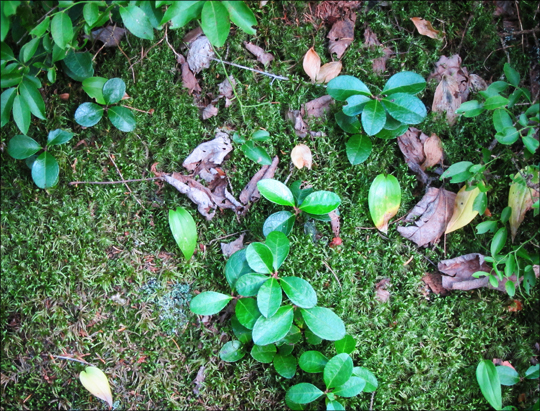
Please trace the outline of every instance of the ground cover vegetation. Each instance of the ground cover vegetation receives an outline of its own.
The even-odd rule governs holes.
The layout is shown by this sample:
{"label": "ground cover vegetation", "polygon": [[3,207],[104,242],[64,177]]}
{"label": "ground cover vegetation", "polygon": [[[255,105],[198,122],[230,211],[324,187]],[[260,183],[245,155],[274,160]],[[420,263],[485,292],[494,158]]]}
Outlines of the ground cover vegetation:
{"label": "ground cover vegetation", "polygon": [[379,409],[497,409],[538,407],[538,244],[538,4],[529,1],[417,2],[360,1],[334,2],[2,1],[1,190],[1,383],[2,409]]}

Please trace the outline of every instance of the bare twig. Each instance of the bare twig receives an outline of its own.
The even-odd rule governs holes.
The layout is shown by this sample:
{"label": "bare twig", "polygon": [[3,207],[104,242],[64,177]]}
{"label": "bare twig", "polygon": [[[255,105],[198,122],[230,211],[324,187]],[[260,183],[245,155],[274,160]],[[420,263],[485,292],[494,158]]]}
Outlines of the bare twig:
{"label": "bare twig", "polygon": [[68,360],[77,362],[88,365],[94,366],[94,365],[90,363],[85,361],[86,360],[80,360],[75,358],[63,356],[53,355],[51,353],[51,356],[56,358]]}
{"label": "bare twig", "polygon": [[370,404],[370,411],[373,411],[373,406],[374,398],[376,391],[373,391],[372,394]]}
{"label": "bare twig", "polygon": [[[133,192],[127,183],[124,180],[124,184],[130,193],[136,200],[143,209],[145,209],[144,205],[141,202]],[[111,161],[112,162],[121,178],[124,179],[124,178],[120,170],[114,160],[114,159],[113,155],[109,155],[109,157]]]}
{"label": "bare twig", "polygon": [[153,111],[151,110],[146,111],[144,110],[139,109],[125,105],[122,105],[122,107],[123,107],[140,112],[151,115],[153,114]]}
{"label": "bare twig", "polygon": [[[495,52],[502,50],[505,50],[505,52],[508,56],[508,52],[506,52],[506,50],[515,46],[516,45],[507,46],[505,47],[503,43],[503,47],[495,50],[490,53],[489,54],[486,58],[483,63],[484,68],[487,70],[487,66],[486,68],[485,63],[490,56]],[[502,38],[501,41],[502,43]]]}
{"label": "bare twig", "polygon": [[219,63],[230,65],[239,68],[251,71],[271,77],[274,79],[283,80],[289,80],[289,78],[263,71],[251,68],[222,60],[214,58],[211,59],[214,61],[221,62]]}
{"label": "bare twig", "polygon": [[170,43],[168,39],[168,27],[166,24],[165,29],[165,38],[166,42],[169,47],[173,52],[177,58],[181,56],[182,55],[178,53]]}
{"label": "bare twig", "polygon": [[465,26],[461,39],[461,40],[457,49],[456,54],[458,54],[459,55],[464,39],[466,33],[470,22],[474,16],[474,14],[471,14],[468,19]]}
{"label": "bare twig", "polygon": [[68,184],[70,185],[89,184],[102,185],[113,184],[117,184],[133,182],[149,181],[154,180],[161,180],[164,178],[160,177],[150,177],[152,178],[133,179],[116,181],[106,182],[97,182],[77,181],[73,181]]}
{"label": "bare twig", "polygon": [[[129,64],[131,62],[131,60],[119,45],[118,44],[118,48],[126,58],[128,61]],[[132,65],[130,68],[132,72],[132,74],[134,85],[136,82],[135,75]]]}
{"label": "bare twig", "polygon": [[533,34],[537,32],[540,32],[540,27],[534,27],[536,28],[525,30],[515,31],[507,33],[499,33],[497,34],[501,37],[506,37],[510,35],[512,36],[519,35],[527,34],[531,33]]}
{"label": "bare twig", "polygon": [[327,261],[323,261],[324,265],[331,271],[338,283],[341,290],[342,290],[342,287],[340,282],[339,279],[336,274],[333,270],[326,262]]}
{"label": "bare twig", "polygon": [[213,244],[213,243],[218,241],[224,239],[241,234],[248,232],[248,230],[244,230],[239,232],[234,233],[224,236],[212,240],[207,244],[209,245]]}
{"label": "bare twig", "polygon": [[[515,4],[517,12],[518,18],[518,19],[520,26],[521,32],[523,32],[523,27],[520,15],[519,6],[519,2],[516,0],[515,0]],[[525,53],[524,44],[524,38],[523,34],[521,35],[522,39],[521,43],[522,47],[522,52]]]}

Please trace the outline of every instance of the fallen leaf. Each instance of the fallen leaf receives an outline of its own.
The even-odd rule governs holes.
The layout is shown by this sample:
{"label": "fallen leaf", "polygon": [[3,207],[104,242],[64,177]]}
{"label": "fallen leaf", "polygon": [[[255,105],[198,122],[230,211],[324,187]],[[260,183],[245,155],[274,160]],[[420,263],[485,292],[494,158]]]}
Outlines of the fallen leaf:
{"label": "fallen leaf", "polygon": [[334,103],[334,101],[330,95],[324,95],[305,104],[301,111],[301,114],[303,117],[306,113],[308,117],[320,118],[330,110],[330,105]]}
{"label": "fallen leaf", "polygon": [[61,93],[63,94],[59,94],[59,98],[64,101],[68,101],[70,96],[70,94],[68,93]]}
{"label": "fallen leaf", "polygon": [[293,125],[295,132],[298,136],[302,138],[306,136],[308,132],[308,125],[304,122],[301,110],[287,110],[287,119],[294,124]]}
{"label": "fallen leaf", "polygon": [[232,99],[234,96],[233,87],[237,84],[232,76],[229,76],[229,78],[227,78],[217,86],[219,91],[220,97],[222,96],[228,99]]}
{"label": "fallen leaf", "polygon": [[382,279],[382,280],[375,284],[375,295],[378,300],[383,303],[388,301],[390,297],[390,292],[386,289],[391,286],[390,279],[386,278]]}
{"label": "fallen leaf", "polygon": [[108,380],[106,375],[98,368],[93,366],[85,367],[85,371],[80,372],[79,378],[83,386],[92,394],[108,403],[110,407],[114,406],[111,392]]}
{"label": "fallen leaf", "polygon": [[274,56],[270,53],[265,52],[262,48],[249,42],[244,42],[244,45],[247,50],[255,56],[256,56],[257,60],[265,66],[267,66],[273,59],[274,61]]}
{"label": "fallen leaf", "polygon": [[340,236],[340,223],[339,216],[335,210],[331,212],[327,215],[330,217],[330,222],[332,231],[335,237],[333,241],[337,239],[341,241]]}
{"label": "fallen leaf", "polygon": [[200,86],[197,80],[192,72],[189,67],[189,65],[183,56],[180,54],[177,58],[177,62],[181,65],[182,75],[182,82],[183,86],[189,90],[189,94],[192,94],[194,92],[199,93],[202,91]]}
{"label": "fallen leaf", "polygon": [[336,77],[340,74],[342,67],[341,61],[334,62],[330,62],[323,65],[320,69],[316,77],[315,82],[320,84],[324,83],[328,83],[328,82]]}
{"label": "fallen leaf", "polygon": [[454,209],[452,217],[446,229],[445,234],[448,234],[467,225],[475,218],[478,213],[478,211],[473,210],[473,203],[480,191],[477,187],[471,190],[467,191],[467,185],[464,185],[456,195]]}
{"label": "fallen leaf", "polygon": [[521,301],[517,300],[513,300],[513,301],[508,308],[508,311],[511,312],[517,312],[522,310],[523,308]]}
{"label": "fallen leaf", "polygon": [[302,169],[304,166],[311,170],[312,162],[312,155],[311,151],[307,145],[301,144],[297,144],[291,152],[291,158],[293,163],[298,169]]}
{"label": "fallen leaf", "polygon": [[211,44],[206,36],[201,36],[194,40],[189,49],[187,57],[187,61],[192,72],[196,74],[202,70],[210,67],[210,62],[215,56]]}
{"label": "fallen leaf", "polygon": [[198,26],[196,28],[189,31],[183,38],[183,42],[188,43],[192,42],[202,35],[203,35],[202,27]]}
{"label": "fallen leaf", "polygon": [[[504,361],[500,359],[496,358],[495,357],[492,361],[494,365],[499,366],[506,366],[511,368],[515,370],[515,369],[511,364],[509,361]],[[516,301],[515,299],[514,301]]]}
{"label": "fallen leaf", "polygon": [[486,90],[488,86],[486,82],[479,76],[475,74],[470,74],[469,79],[469,85],[470,89],[472,92],[476,92]]}
{"label": "fallen leaf", "polygon": [[405,158],[405,160],[412,171],[417,174],[420,181],[423,185],[428,184],[429,177],[425,170],[438,164],[442,164],[444,155],[441,139],[434,133],[429,137],[421,131],[411,126],[404,134],[398,137],[398,145]]}
{"label": "fallen leaf", "polygon": [[440,31],[433,29],[431,22],[428,21],[420,17],[414,17],[410,19],[414,24],[420,34],[435,39],[440,39],[442,36]]}
{"label": "fallen leaf", "polygon": [[319,56],[316,52],[312,46],[307,52],[304,57],[303,62],[303,67],[305,72],[313,83],[317,80],[317,76],[321,67],[321,60]]}
{"label": "fallen leaf", "polygon": [[195,395],[199,395],[200,389],[205,379],[205,366],[201,366],[198,371],[196,377],[193,382],[195,386],[196,387],[192,390]]}
{"label": "fallen leaf", "polygon": [[97,40],[102,42],[104,47],[118,47],[122,38],[123,38],[126,32],[124,28],[113,26],[107,26],[102,28],[95,30],[91,32],[93,40]]}
{"label": "fallen leaf", "polygon": [[446,112],[446,118],[449,125],[454,125],[458,116],[456,111],[462,103],[459,91],[459,84],[455,78],[451,76],[443,75],[441,81],[437,87],[433,98],[432,111],[442,113]]}
{"label": "fallen leaf", "polygon": [[511,215],[509,220],[512,242],[514,241],[518,229],[525,217],[526,212],[531,209],[535,199],[539,198],[539,191],[531,187],[534,185],[538,188],[539,178],[539,170],[529,166],[528,167],[515,174],[509,191],[508,206],[511,207]]}
{"label": "fallen leaf", "polygon": [[329,247],[333,248],[338,246],[342,245],[342,239],[339,237],[334,237],[329,244]]}
{"label": "fallen leaf", "polygon": [[244,241],[245,234],[241,234],[240,237],[233,241],[229,243],[220,243],[221,249],[225,257],[229,257],[237,251],[241,250],[244,246],[243,240]]}
{"label": "fallen leaf", "polygon": [[426,273],[422,278],[422,280],[430,289],[433,293],[442,295],[443,296],[449,294],[449,291],[445,289],[442,285],[442,275],[438,273]]}
{"label": "fallen leaf", "polygon": [[388,223],[391,218],[396,215],[399,209],[401,201],[401,190],[400,185],[396,177],[392,175],[379,174],[372,183],[369,190],[368,199],[368,205],[370,214],[373,221],[378,230],[386,234],[388,230]]}
{"label": "fallen leaf", "polygon": [[200,175],[206,182],[213,181],[215,174],[209,170],[217,165],[221,165],[226,157],[233,149],[228,133],[221,129],[216,129],[215,139],[202,143],[196,147],[188,157],[184,161],[182,165],[189,171]]}
{"label": "fallen leaf", "polygon": [[412,241],[421,247],[437,243],[444,232],[452,216],[456,194],[441,188],[430,187],[419,203],[414,207],[404,220],[406,222],[414,222],[414,226],[404,227],[397,227],[398,232],[404,237]]}
{"label": "fallen leaf", "polygon": [[205,120],[212,117],[217,115],[218,113],[218,108],[213,105],[214,104],[209,104],[203,109],[202,114],[202,119]]}
{"label": "fallen leaf", "polygon": [[351,16],[335,22],[327,36],[329,39],[329,50],[330,54],[335,53],[338,59],[341,58],[346,50],[354,40],[354,32],[356,17],[356,13],[352,13]]}
{"label": "fallen leaf", "polygon": [[260,193],[257,187],[257,183],[262,179],[273,178],[279,162],[279,158],[275,156],[272,161],[272,165],[266,165],[262,166],[260,170],[255,174],[249,182],[244,188],[240,194],[239,198],[242,203],[246,205],[245,209],[247,210],[249,203],[252,203],[256,201],[260,198]]}
{"label": "fallen leaf", "polygon": [[[380,74],[386,71],[386,62],[393,53],[390,48],[384,47],[382,51],[383,51],[383,56],[373,60],[372,66],[374,73]],[[378,40],[376,35],[368,25],[364,32],[364,47],[367,47],[371,49],[375,49],[377,47],[382,47],[382,44]]]}

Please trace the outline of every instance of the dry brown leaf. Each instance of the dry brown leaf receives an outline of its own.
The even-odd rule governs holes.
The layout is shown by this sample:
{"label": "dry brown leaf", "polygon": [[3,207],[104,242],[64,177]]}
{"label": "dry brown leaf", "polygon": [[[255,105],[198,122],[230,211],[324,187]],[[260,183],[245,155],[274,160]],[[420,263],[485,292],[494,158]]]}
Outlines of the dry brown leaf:
{"label": "dry brown leaf", "polygon": [[59,94],[59,98],[64,101],[68,101],[70,97],[70,94],[68,93],[61,93],[63,94]]}
{"label": "dry brown leaf", "polygon": [[458,116],[456,111],[462,103],[459,88],[459,84],[454,76],[443,75],[441,81],[437,87],[433,98],[432,111],[442,113],[446,112],[446,118],[449,125],[454,125]]}
{"label": "dry brown leaf", "polygon": [[192,94],[194,92],[199,93],[201,92],[201,88],[197,80],[194,75],[191,71],[187,62],[183,56],[180,53],[177,58],[177,62],[181,65],[182,75],[182,82],[183,86],[189,90],[189,94]]}
{"label": "dry brown leaf", "polygon": [[224,97],[228,99],[232,99],[234,95],[233,88],[236,84],[235,79],[231,76],[227,78],[222,82],[218,85],[219,95],[219,97]]}
{"label": "dry brown leaf", "polygon": [[[390,48],[384,47],[383,50],[383,56],[378,58],[374,59],[372,65],[373,71],[378,74],[382,74],[386,69],[386,62],[393,53]],[[377,35],[373,32],[369,26],[364,30],[364,46],[373,49],[382,45],[378,40]]]}
{"label": "dry brown leaf", "polygon": [[425,161],[420,165],[424,170],[432,167],[438,164],[442,164],[444,156],[444,153],[441,140],[436,134],[432,133],[430,137],[425,140],[423,148],[424,149]]}
{"label": "dry brown leaf", "polygon": [[316,77],[316,83],[322,84],[323,83],[327,83],[339,75],[342,69],[342,64],[340,60],[335,62],[330,62],[323,65],[320,69]]}
{"label": "dry brown leaf", "polygon": [[334,101],[330,95],[324,95],[305,104],[305,107],[301,111],[301,115],[307,114],[307,118],[308,117],[320,118],[330,110],[330,105],[334,103]]}
{"label": "dry brown leaf", "polygon": [[201,366],[198,372],[194,381],[193,382],[195,386],[193,389],[193,393],[196,395],[199,395],[199,392],[202,385],[205,379],[205,366]]}
{"label": "dry brown leaf", "polygon": [[410,222],[414,221],[415,225],[407,227],[397,227],[398,232],[404,237],[414,242],[420,247],[437,243],[444,232],[452,216],[456,194],[441,188],[430,187],[427,192],[421,200],[411,211],[403,221]]}
{"label": "dry brown leaf", "polygon": [[403,135],[398,137],[398,145],[410,169],[417,174],[420,181],[423,185],[427,184],[429,177],[425,171],[428,168],[443,162],[444,154],[441,141],[437,135],[433,134],[429,137],[421,131],[411,126]]}
{"label": "dry brown leaf", "polygon": [[[209,169],[217,165],[221,165],[228,153],[232,151],[233,148],[228,134],[221,129],[216,129],[215,139],[202,143],[194,149],[190,155],[184,160],[183,165],[188,171],[201,175],[204,180],[208,182],[214,179],[213,173],[205,176],[204,171],[208,172]],[[199,173],[201,169],[204,173]]]}
{"label": "dry brown leaf", "polygon": [[92,38],[102,42],[104,47],[118,47],[122,38],[123,38],[126,32],[124,28],[113,26],[107,26],[102,28],[92,31]]}
{"label": "dry brown leaf", "polygon": [[327,36],[329,39],[329,50],[330,54],[335,53],[340,60],[346,50],[354,40],[354,32],[356,17],[356,13],[352,13],[349,17],[345,17],[344,19],[336,21],[332,27],[332,28]]}
{"label": "dry brown leaf", "polygon": [[340,222],[339,217],[336,211],[332,211],[327,215],[331,218],[330,219],[331,228],[335,238],[339,238],[340,236]]}
{"label": "dry brown leaf", "polygon": [[469,85],[470,89],[472,92],[476,92],[486,90],[488,86],[486,82],[479,76],[475,74],[470,74],[469,79]]}
{"label": "dry brown leaf", "polygon": [[187,57],[187,61],[192,72],[196,74],[202,70],[210,67],[210,62],[215,56],[214,52],[210,43],[206,36],[201,36],[194,40],[191,44],[188,53]]}
{"label": "dry brown leaf", "polygon": [[390,292],[386,289],[391,286],[390,279],[386,278],[383,279],[375,284],[375,295],[378,300],[383,303],[388,301],[390,297]]}
{"label": "dry brown leaf", "polygon": [[312,155],[311,151],[308,146],[303,144],[299,144],[291,151],[291,158],[293,163],[298,169],[302,169],[304,166],[311,170],[312,162]]}
{"label": "dry brown leaf", "polygon": [[270,53],[265,52],[265,50],[260,47],[249,42],[244,42],[244,45],[247,50],[258,58],[256,59],[265,66],[267,66],[273,59],[274,61],[274,56]]}
{"label": "dry brown leaf", "polygon": [[410,19],[414,24],[421,35],[424,35],[434,39],[439,39],[444,36],[444,32],[441,36],[441,32],[433,28],[431,22],[428,21],[420,17],[414,17]]}
{"label": "dry brown leaf", "polygon": [[427,273],[422,277],[422,281],[430,288],[433,293],[442,295],[443,296],[449,294],[449,291],[445,289],[442,285],[442,275],[438,273]]}
{"label": "dry brown leaf", "polygon": [[315,82],[318,74],[321,67],[321,60],[319,56],[316,52],[312,46],[307,52],[304,57],[303,62],[303,67],[305,72],[310,78],[312,82]]}
{"label": "dry brown leaf", "polygon": [[202,119],[205,120],[212,117],[217,115],[218,113],[218,108],[213,105],[214,104],[209,104],[203,109],[202,114]]}
{"label": "dry brown leaf", "polygon": [[221,249],[225,257],[229,257],[237,251],[241,250],[244,246],[243,240],[244,241],[245,234],[241,234],[240,237],[233,241],[228,243],[220,243]]}
{"label": "dry brown leaf", "polygon": [[183,42],[186,43],[191,43],[203,34],[202,28],[199,26],[196,27],[196,28],[188,32],[183,38]]}
{"label": "dry brown leaf", "polygon": [[257,183],[262,179],[273,178],[279,162],[279,158],[275,156],[272,161],[272,165],[266,165],[262,166],[260,170],[255,174],[249,182],[244,188],[240,194],[239,198],[241,202],[245,205],[243,212],[240,214],[245,214],[249,208],[249,204],[257,201],[260,197],[260,193],[257,187]]}
{"label": "dry brown leaf", "polygon": [[295,132],[298,136],[302,138],[306,136],[308,132],[308,125],[304,122],[301,110],[287,110],[287,118],[293,125]]}

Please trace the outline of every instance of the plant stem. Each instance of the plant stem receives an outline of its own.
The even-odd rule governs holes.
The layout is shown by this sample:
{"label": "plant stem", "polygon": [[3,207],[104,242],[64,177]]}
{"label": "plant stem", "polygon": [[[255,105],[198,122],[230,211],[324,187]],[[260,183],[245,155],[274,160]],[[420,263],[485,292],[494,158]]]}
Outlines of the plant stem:
{"label": "plant stem", "polygon": [[289,78],[283,76],[277,75],[267,72],[240,65],[239,65],[235,63],[224,61],[220,59],[212,58],[213,61],[215,61],[219,62],[223,64],[227,64],[236,67],[251,71],[271,77],[274,79],[283,80],[289,80]]}

